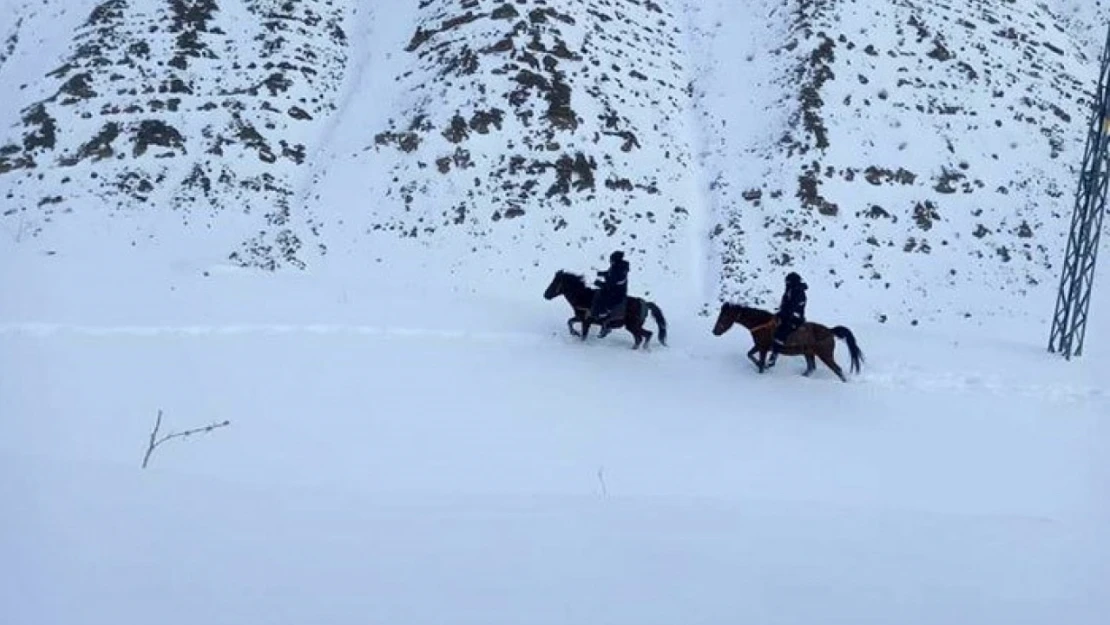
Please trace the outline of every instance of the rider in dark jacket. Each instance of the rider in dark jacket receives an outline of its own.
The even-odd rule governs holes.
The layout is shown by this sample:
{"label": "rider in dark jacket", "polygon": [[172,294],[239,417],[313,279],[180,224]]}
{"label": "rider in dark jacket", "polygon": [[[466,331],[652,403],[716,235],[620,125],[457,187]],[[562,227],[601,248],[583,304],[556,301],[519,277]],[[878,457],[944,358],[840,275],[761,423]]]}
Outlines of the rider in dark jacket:
{"label": "rider in dark jacket", "polygon": [[627,297],[628,287],[628,277],[630,270],[630,265],[624,258],[624,252],[617,250],[610,255],[610,267],[606,270],[597,272],[599,277],[595,284],[599,289],[591,315],[604,325],[599,337],[608,334],[607,319],[613,309]]}
{"label": "rider in dark jacket", "polygon": [[790,272],[785,279],[786,289],[782,297],[777,315],[780,323],[775,332],[772,347],[772,353],[768,366],[773,366],[789,335],[805,323],[805,310],[807,302],[806,291],[809,287],[796,272]]}

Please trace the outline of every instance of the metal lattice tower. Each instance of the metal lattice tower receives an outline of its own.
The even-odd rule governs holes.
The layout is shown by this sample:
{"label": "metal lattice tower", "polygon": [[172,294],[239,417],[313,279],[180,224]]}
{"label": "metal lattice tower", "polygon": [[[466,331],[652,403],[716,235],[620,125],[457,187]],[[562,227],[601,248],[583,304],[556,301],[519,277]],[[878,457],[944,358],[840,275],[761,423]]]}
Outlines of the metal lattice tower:
{"label": "metal lattice tower", "polygon": [[1102,58],[1100,76],[1091,118],[1082,170],[1079,181],[1069,237],[1059,287],[1048,351],[1062,353],[1068,360],[1082,353],[1103,218],[1106,211],[1107,190],[1110,179],[1110,81],[1110,28]]}

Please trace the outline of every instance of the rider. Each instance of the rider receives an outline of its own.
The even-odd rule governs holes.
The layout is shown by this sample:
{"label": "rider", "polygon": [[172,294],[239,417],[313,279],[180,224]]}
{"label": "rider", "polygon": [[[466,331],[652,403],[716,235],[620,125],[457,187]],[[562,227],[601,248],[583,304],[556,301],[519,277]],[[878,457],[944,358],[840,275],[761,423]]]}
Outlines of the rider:
{"label": "rider", "polygon": [[627,284],[630,265],[624,258],[624,251],[617,250],[611,253],[609,259],[611,264],[607,270],[597,272],[599,279],[595,280],[595,285],[599,289],[590,315],[602,324],[602,329],[598,336],[604,337],[609,331],[606,321],[612,310],[624,301],[628,291]]}
{"label": "rider", "polygon": [[805,323],[805,310],[807,302],[806,291],[809,287],[796,272],[790,272],[785,279],[786,288],[781,300],[777,316],[780,322],[774,334],[772,346],[772,352],[768,366],[773,366],[789,335]]}

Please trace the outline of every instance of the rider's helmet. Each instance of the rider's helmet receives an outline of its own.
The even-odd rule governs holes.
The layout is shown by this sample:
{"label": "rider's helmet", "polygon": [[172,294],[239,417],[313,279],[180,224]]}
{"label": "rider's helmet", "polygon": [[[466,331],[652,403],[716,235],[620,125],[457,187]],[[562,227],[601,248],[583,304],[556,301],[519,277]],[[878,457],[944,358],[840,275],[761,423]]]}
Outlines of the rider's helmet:
{"label": "rider's helmet", "polygon": [[611,253],[609,259],[611,263],[615,263],[624,260],[624,252],[619,250],[618,250]]}
{"label": "rider's helmet", "polygon": [[791,272],[786,275],[785,282],[788,285],[793,285],[801,283],[802,279],[801,279],[800,275],[795,272]]}

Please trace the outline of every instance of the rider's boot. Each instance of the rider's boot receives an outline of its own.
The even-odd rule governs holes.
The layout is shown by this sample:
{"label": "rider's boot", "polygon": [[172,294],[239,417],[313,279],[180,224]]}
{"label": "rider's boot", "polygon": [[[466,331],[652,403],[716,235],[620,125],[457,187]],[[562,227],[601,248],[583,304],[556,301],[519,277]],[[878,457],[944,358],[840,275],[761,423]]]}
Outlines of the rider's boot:
{"label": "rider's boot", "polygon": [[601,328],[598,335],[599,338],[604,338],[610,333],[612,329],[608,322],[609,321],[609,317],[608,313],[604,313],[598,317],[598,323],[600,324]]}
{"label": "rider's boot", "polygon": [[771,353],[766,365],[767,368],[773,367],[777,360],[781,346],[777,343],[773,343]]}

